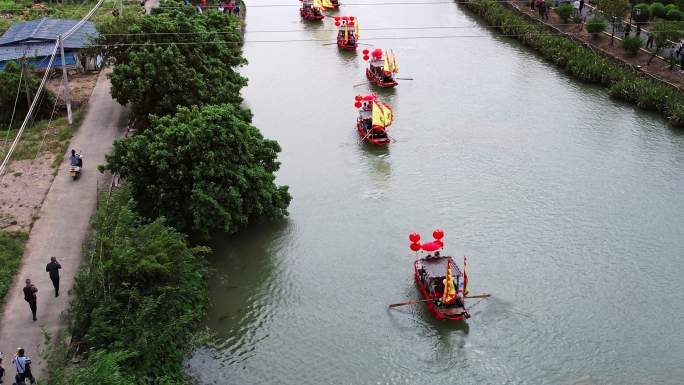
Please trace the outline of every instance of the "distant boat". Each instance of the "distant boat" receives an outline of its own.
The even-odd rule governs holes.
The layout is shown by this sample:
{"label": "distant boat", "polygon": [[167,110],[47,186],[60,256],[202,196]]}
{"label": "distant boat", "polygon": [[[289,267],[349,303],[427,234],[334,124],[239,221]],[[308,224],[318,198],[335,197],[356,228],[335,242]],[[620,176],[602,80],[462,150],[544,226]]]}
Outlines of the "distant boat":
{"label": "distant boat", "polygon": [[306,20],[320,20],[324,19],[323,8],[321,0],[302,0],[302,6],[300,9],[300,16]]}
{"label": "distant boat", "polygon": [[394,77],[394,74],[398,73],[398,67],[396,63],[396,57],[394,52],[385,52],[384,55],[381,49],[376,49],[371,53],[371,57],[368,56],[369,52],[368,50],[364,50],[364,61],[369,59],[369,65],[366,69],[366,76],[371,83],[382,88],[389,88],[397,86],[398,83]]}
{"label": "distant boat", "polygon": [[376,95],[373,94],[364,96],[357,96],[355,105],[359,110],[359,115],[357,119],[357,131],[362,141],[366,141],[374,145],[383,146],[389,144],[391,140],[387,133],[387,130],[393,122],[393,113],[390,105],[377,99]]}
{"label": "distant boat", "polygon": [[[356,20],[354,16],[335,16],[335,24],[338,28],[337,43],[338,48],[348,51],[355,51],[358,46],[358,42],[360,34],[358,20]],[[323,0],[328,1],[330,0]]]}
{"label": "distant boat", "polygon": [[413,233],[409,235],[410,245],[411,250],[417,252],[421,250],[430,253],[427,257],[418,259],[414,263],[414,277],[417,285],[423,297],[423,301],[414,301],[427,303],[428,308],[437,320],[461,321],[470,317],[464,302],[468,292],[468,279],[466,270],[466,260],[464,256],[464,267],[463,274],[450,256],[440,256],[439,252],[443,247],[443,240],[444,232],[439,229],[433,232],[434,241],[421,244],[419,233]]}

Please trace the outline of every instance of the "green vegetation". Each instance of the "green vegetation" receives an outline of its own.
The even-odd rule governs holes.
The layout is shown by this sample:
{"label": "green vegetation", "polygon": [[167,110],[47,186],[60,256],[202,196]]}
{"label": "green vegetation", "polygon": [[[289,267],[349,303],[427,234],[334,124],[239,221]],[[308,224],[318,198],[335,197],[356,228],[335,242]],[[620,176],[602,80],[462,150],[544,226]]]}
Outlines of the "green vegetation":
{"label": "green vegetation", "polygon": [[209,250],[202,247],[189,247],[184,236],[159,218],[148,224],[135,212],[130,188],[124,184],[109,197],[102,195],[92,223],[95,233],[86,253],[86,261],[76,279],[70,311],[70,331],[73,343],[79,344],[86,362],[78,368],[67,372],[54,369],[66,365],[66,354],[55,354],[50,361],[51,384],[178,384],[184,382],[182,360],[187,353],[194,329],[206,312],[207,299],[203,256]]}
{"label": "green vegetation", "polygon": [[642,3],[635,5],[634,10],[633,17],[636,22],[641,23],[647,23],[651,16],[651,9],[649,5],[645,3]]}
{"label": "green vegetation", "polygon": [[643,44],[643,40],[639,37],[633,36],[629,36],[624,38],[623,43],[623,47],[627,53],[633,56],[637,55]]}
{"label": "green vegetation", "polygon": [[675,21],[680,21],[684,19],[684,13],[678,9],[672,9],[667,11],[666,17],[668,20]]}
{"label": "green vegetation", "polygon": [[[598,8],[604,13],[609,20],[621,20],[625,14],[626,11],[630,8],[630,4],[628,0],[599,0],[598,4]],[[614,40],[615,28],[615,24],[611,23],[612,26],[611,31],[611,45],[613,45]]]}
{"label": "green vegetation", "polygon": [[[79,1],[71,0],[40,2],[34,3],[32,0],[0,0],[0,19],[0,34],[4,33],[14,22],[27,21],[44,17],[60,18],[79,19],[86,15],[98,1],[92,0]],[[114,7],[111,3],[105,3],[94,15],[91,20],[97,24],[102,17],[111,14]],[[139,10],[140,8],[139,3],[135,1],[124,1],[124,7]]]}
{"label": "green vegetation", "polygon": [[[13,129],[19,127],[28,111],[32,100],[40,84],[40,80],[32,73],[27,69],[22,70],[21,66],[15,62],[8,62],[0,73],[0,112],[0,127],[7,128],[11,121]],[[49,116],[54,106],[54,95],[50,92],[46,90],[42,95],[42,99],[39,104],[35,113],[38,119]],[[14,107],[16,100],[16,110]]]}
{"label": "green vegetation", "polygon": [[[149,127],[149,115],[173,114],[178,106],[231,103],[237,106],[242,102],[240,91],[247,83],[246,79],[238,74],[234,68],[247,63],[241,54],[239,26],[243,25],[240,18],[212,10],[199,14],[191,7],[182,7],[182,2],[164,2],[162,6],[179,8],[168,8],[140,17],[133,15],[109,19],[101,24],[98,30],[102,33],[122,33],[135,35],[103,35],[98,40],[98,44],[108,45],[99,53],[117,63],[111,75],[113,97],[122,104],[129,104],[136,124],[140,128]],[[160,42],[177,42],[181,44],[157,45],[142,45],[149,41]],[[252,116],[246,110],[236,111],[247,120]],[[114,45],[121,41],[140,45],[128,46]],[[198,41],[208,44],[182,44]]]}
{"label": "green vegetation", "polygon": [[585,24],[587,31],[595,38],[601,33],[607,29],[608,24],[603,18],[592,16]]}
{"label": "green vegetation", "polygon": [[290,200],[287,187],[274,185],[274,173],[280,167],[276,157],[280,149],[276,141],[264,139],[257,129],[242,119],[235,106],[225,104],[216,106],[180,108],[176,115],[152,119],[152,127],[144,133],[128,139],[115,141],[113,152],[106,159],[106,168],[121,175],[132,185],[138,208],[144,216],[154,218],[160,216],[166,217],[170,224],[181,230],[206,236],[213,231],[235,232],[241,227],[262,218],[273,219],[284,216]]}
{"label": "green vegetation", "polygon": [[20,266],[25,244],[29,234],[22,232],[8,232],[0,231],[0,302],[2,302],[11,284],[15,274]]}
{"label": "green vegetation", "polygon": [[[205,314],[207,297],[203,261],[207,248],[189,246],[182,231],[206,237],[213,231],[233,232],[252,221],[284,217],[290,198],[287,187],[274,184],[279,144],[263,137],[251,123],[251,113],[241,106],[240,90],[247,82],[233,68],[246,62],[240,53],[239,18],[209,10],[199,14],[178,2],[166,2],[161,5],[178,7],[155,10],[152,15],[138,16],[126,14],[118,18],[108,18],[100,24],[100,32],[135,35],[104,35],[99,42],[107,46],[99,53],[116,63],[111,75],[114,97],[129,105],[140,134],[117,141],[103,168],[117,172],[127,180],[110,198],[102,198],[92,222],[95,234],[87,253],[86,262],[78,276],[70,309],[72,342],[78,345],[85,359],[78,368],[60,371],[59,366],[67,366],[70,355],[55,349],[50,361],[50,384],[164,384],[169,385],[185,383],[181,362],[191,345],[197,323]],[[121,45],[116,42],[144,43],[150,40],[174,42],[210,42],[214,44]],[[180,35],[149,35],[155,32],[184,33]]]}
{"label": "green vegetation", "polygon": [[554,9],[564,23],[567,23],[570,19],[574,11],[574,8],[572,4],[568,3],[563,3],[558,6]]}
{"label": "green vegetation", "polygon": [[[63,159],[63,155],[66,151],[69,141],[76,127],[78,127],[82,115],[80,110],[73,111],[73,124],[69,125],[66,117],[62,117],[52,120],[51,122],[47,119],[30,124],[23,134],[12,156],[12,160],[17,160],[34,159],[40,148],[40,153],[51,153],[56,154],[56,159],[53,163],[53,167],[58,167]],[[8,148],[7,146],[0,146],[0,157],[4,157]],[[9,134],[10,141],[16,136],[17,130],[11,130]],[[4,136],[0,140],[1,145],[4,141]],[[22,115],[19,120],[23,119]]]}
{"label": "green vegetation", "polygon": [[651,13],[653,17],[665,18],[667,13],[667,11],[666,6],[659,2],[655,2],[650,5],[650,7]]}
{"label": "green vegetation", "polygon": [[[537,23],[525,20],[520,16],[507,9],[495,0],[474,0],[463,4],[482,17],[491,25],[497,25],[502,32],[509,35],[514,35],[525,44],[529,46],[579,80],[602,85],[608,89],[611,96],[635,103],[642,108],[661,112],[673,125],[684,126],[684,94],[660,82],[648,78],[626,66],[585,48],[581,44],[560,35],[553,35]],[[673,25],[672,29],[679,30],[683,28]]]}

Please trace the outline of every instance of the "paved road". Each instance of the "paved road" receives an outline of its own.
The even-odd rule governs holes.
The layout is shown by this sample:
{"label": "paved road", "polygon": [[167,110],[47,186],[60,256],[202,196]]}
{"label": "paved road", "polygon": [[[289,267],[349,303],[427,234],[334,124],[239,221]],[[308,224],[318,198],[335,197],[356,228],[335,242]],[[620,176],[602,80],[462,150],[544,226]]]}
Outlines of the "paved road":
{"label": "paved road", "polygon": [[[79,180],[73,181],[65,171],[68,166],[68,157],[65,158],[40,210],[40,217],[32,228],[20,269],[7,296],[7,301],[0,322],[0,351],[4,352],[5,381],[10,384],[15,374],[15,367],[9,363],[18,346],[23,346],[33,361],[33,373],[36,377],[46,364],[40,352],[44,340],[42,328],[54,335],[65,327],[61,314],[66,310],[69,298],[67,294],[73,285],[73,279],[80,265],[82,246],[89,228],[89,220],[96,205],[98,181],[103,181],[103,176],[97,170],[97,165],[104,163],[104,155],[110,150],[113,140],[122,133],[126,123],[126,115],[123,107],[110,97],[110,83],[104,70],[100,75],[89,102],[88,110],[82,123],[72,139],[70,146],[84,153],[84,170]],[[29,307],[23,298],[22,290],[25,278],[30,278],[38,289],[38,322],[33,322]],[[55,298],[51,282],[45,268],[51,256],[56,256],[62,265],[60,297]]]}

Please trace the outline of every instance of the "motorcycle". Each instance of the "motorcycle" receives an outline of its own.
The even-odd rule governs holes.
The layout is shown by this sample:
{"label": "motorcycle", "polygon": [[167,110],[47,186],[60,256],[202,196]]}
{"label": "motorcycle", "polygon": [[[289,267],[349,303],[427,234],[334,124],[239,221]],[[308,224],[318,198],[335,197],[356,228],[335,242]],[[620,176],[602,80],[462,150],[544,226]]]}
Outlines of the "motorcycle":
{"label": "motorcycle", "polygon": [[80,154],[76,154],[77,159],[78,159],[76,163],[72,161],[69,169],[69,175],[73,178],[71,179],[75,180],[80,177],[82,166],[82,155]]}

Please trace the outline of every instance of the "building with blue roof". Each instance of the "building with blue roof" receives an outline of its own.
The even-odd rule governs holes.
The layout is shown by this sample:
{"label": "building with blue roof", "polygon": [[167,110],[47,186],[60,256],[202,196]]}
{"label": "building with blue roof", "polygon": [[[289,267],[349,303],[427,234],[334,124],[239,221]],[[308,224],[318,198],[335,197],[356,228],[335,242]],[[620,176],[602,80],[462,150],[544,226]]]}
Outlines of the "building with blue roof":
{"label": "building with blue roof", "polygon": [[[79,20],[43,18],[26,22],[14,23],[0,38],[0,72],[8,61],[19,61],[23,59],[28,61],[32,67],[43,70],[47,67],[53,47],[58,36],[67,32],[77,24]],[[95,69],[97,65],[95,58],[90,58],[81,55],[80,50],[89,44],[98,35],[93,22],[86,22],[64,41],[66,66],[83,70]],[[61,58],[58,51],[53,63],[53,67],[61,67]]]}

